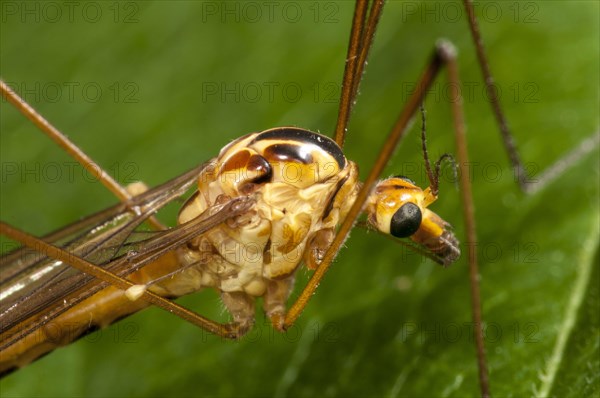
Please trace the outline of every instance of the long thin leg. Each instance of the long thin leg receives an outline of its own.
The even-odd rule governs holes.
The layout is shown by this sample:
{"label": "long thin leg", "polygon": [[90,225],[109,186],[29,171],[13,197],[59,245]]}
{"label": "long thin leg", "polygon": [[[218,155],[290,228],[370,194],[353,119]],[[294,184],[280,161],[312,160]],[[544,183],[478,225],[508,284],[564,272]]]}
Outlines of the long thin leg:
{"label": "long thin leg", "polygon": [[104,170],[72,142],[68,138],[41,115],[22,98],[9,87],[4,81],[0,80],[0,91],[3,97],[31,121],[43,132],[54,141],[87,170],[92,175],[96,178],[120,200],[125,201],[131,198],[130,194]]}
{"label": "long thin leg", "polygon": [[458,87],[459,82],[453,45],[443,41],[437,46],[432,59],[420,79],[417,88],[408,101],[380,151],[377,161],[372,169],[348,214],[331,245],[324,256],[322,261],[299,296],[289,309],[283,323],[283,328],[288,328],[292,326],[306,306],[327,271],[353,226],[376,182],[405,132],[412,117],[417,112],[429,89],[443,64],[447,65],[451,84],[454,88],[454,93],[452,106],[458,151],[459,164],[462,169],[460,175],[463,207],[467,232],[468,257],[474,322],[476,326],[475,330],[481,390],[484,397],[489,397],[489,387],[484,347],[478,279],[478,264],[475,250],[476,234],[471,186],[466,168],[468,164],[464,122],[463,118],[462,101]]}
{"label": "long thin leg", "polygon": [[466,234],[466,243],[468,258],[472,309],[479,374],[482,397],[490,397],[489,379],[485,353],[479,280],[479,271],[477,253],[477,238],[471,182],[469,176],[469,164],[462,100],[460,92],[460,83],[456,55],[446,52],[449,56],[445,58],[448,72],[448,78],[451,89],[451,103],[453,118],[458,162],[460,174],[460,188]]}
{"label": "long thin leg", "polygon": [[353,20],[350,41],[347,55],[339,107],[338,116],[334,137],[334,139],[339,146],[343,147],[349,119],[353,105],[355,104],[359,86],[370,48],[374,38],[375,31],[383,9],[384,0],[376,0],[372,3],[367,22],[367,15],[366,11],[368,1],[364,0],[357,0]]}
{"label": "long thin leg", "polygon": [[373,167],[346,218],[340,228],[330,247],[325,254],[321,263],[315,271],[307,285],[289,310],[285,317],[284,326],[288,327],[292,325],[301,313],[311,297],[352,228],[357,216],[361,213],[365,203],[382,171],[405,132],[411,118],[424,98],[427,91],[431,85],[442,64],[442,59],[438,50],[436,51],[426,70],[421,77],[414,93],[412,94],[385,142]]}
{"label": "long thin leg", "polygon": [[502,109],[488,61],[479,27],[476,19],[472,0],[463,0],[468,17],[469,26],[474,43],[486,90],[492,110],[497,122],[504,145],[515,174],[519,186],[523,192],[534,193],[555,179],[584,156],[594,150],[600,143],[600,131],[596,132],[582,142],[579,146],[562,157],[549,167],[535,180],[529,180],[515,143],[506,118]]}
{"label": "long thin leg", "polygon": [[354,79],[356,75],[356,66],[360,49],[362,34],[362,30],[366,16],[368,0],[359,0],[356,2],[352,25],[342,84],[342,89],[338,113],[338,117],[334,135],[334,139],[339,146],[343,147],[347,125],[349,118],[353,100],[354,100],[352,89],[354,85]]}
{"label": "long thin leg", "polygon": [[[96,178],[111,192],[121,201],[125,202],[133,196],[114,179],[108,172],[103,169],[53,125],[7,85],[4,81],[0,80],[0,92],[4,98],[23,114],[28,119],[86,169],[90,174]],[[153,217],[148,220],[156,229],[164,229],[163,225]]]}

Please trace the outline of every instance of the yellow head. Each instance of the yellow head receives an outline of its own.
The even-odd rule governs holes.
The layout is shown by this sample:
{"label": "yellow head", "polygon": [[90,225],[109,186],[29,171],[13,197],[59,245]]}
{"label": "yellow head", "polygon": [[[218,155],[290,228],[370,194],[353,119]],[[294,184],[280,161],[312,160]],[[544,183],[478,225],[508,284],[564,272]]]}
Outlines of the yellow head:
{"label": "yellow head", "polygon": [[368,200],[367,210],[369,223],[382,233],[389,234],[397,238],[409,238],[426,251],[434,255],[443,265],[447,266],[456,260],[460,255],[458,241],[451,230],[451,226],[435,213],[427,208],[432,203],[438,198],[428,188],[423,190],[406,177],[393,177],[379,182]]}

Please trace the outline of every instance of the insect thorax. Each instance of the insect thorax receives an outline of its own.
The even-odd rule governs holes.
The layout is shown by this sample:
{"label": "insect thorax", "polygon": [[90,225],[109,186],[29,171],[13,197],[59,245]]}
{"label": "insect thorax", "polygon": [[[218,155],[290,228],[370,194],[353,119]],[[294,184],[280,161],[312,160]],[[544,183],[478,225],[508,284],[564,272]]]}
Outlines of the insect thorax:
{"label": "insect thorax", "polygon": [[[296,128],[278,128],[244,136],[227,145],[199,176],[198,190],[186,203],[180,212],[178,222],[183,223],[195,217],[215,205],[242,195],[253,195],[257,202],[251,211],[222,224],[189,243],[179,253],[183,265],[198,264],[183,273],[190,277],[183,289],[212,286],[224,293],[242,293],[248,299],[264,295],[265,307],[282,307],[293,285],[294,273],[304,258],[309,267],[316,266],[333,238],[336,226],[349,210],[358,189],[356,165],[345,158],[340,148],[331,139],[309,131]],[[265,308],[268,314],[273,308]]]}

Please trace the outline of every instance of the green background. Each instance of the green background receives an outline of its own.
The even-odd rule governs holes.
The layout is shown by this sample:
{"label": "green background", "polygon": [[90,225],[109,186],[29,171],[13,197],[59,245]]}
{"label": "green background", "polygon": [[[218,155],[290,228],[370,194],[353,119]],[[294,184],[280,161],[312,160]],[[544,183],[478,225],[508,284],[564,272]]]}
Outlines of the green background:
{"label": "green background", "polygon": [[[352,2],[169,2],[78,3],[71,15],[65,3],[27,2],[4,2],[2,8],[0,75],[26,97],[29,102],[124,184],[139,179],[154,186],[214,156],[224,144],[243,134],[283,125],[294,125],[329,134],[333,128],[352,9]],[[272,332],[259,313],[255,333],[239,342],[224,342],[157,309],[149,309],[54,353],[0,381],[1,396],[476,396],[478,392],[476,362],[470,327],[469,289],[465,259],[444,270],[378,235],[357,228],[298,323],[298,328],[285,336]],[[389,2],[385,10],[352,120],[345,150],[366,174],[409,89],[422,69],[437,38],[446,37],[458,46],[465,99],[482,271],[482,292],[492,393],[496,396],[599,396],[599,299],[598,250],[599,201],[598,150],[541,192],[528,198],[516,189],[483,89],[464,15],[458,2]],[[598,129],[599,7],[597,2],[554,1],[550,2],[479,2],[477,8],[493,71],[502,91],[502,101],[524,160],[541,169]],[[4,101],[1,110],[1,219],[41,235],[113,203],[114,199]],[[427,103],[430,152],[433,157],[454,150],[444,77]],[[417,128],[400,147],[385,173],[404,174],[425,185]],[[435,210],[455,226],[458,237],[464,236],[457,187],[445,177]],[[179,301],[210,317],[224,319],[223,308],[215,292],[206,291]],[[308,276],[300,271],[299,286]]]}

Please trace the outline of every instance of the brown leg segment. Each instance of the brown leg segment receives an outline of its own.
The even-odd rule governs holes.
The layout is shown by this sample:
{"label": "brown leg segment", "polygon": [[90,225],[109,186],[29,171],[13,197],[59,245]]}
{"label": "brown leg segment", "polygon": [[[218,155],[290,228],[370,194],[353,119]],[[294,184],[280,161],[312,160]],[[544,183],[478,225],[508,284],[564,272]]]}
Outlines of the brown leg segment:
{"label": "brown leg segment", "polygon": [[580,145],[557,160],[551,165],[535,180],[529,180],[506,118],[503,112],[490,68],[482,38],[475,14],[472,0],[463,0],[468,17],[469,25],[482,75],[492,110],[499,128],[500,134],[520,188],[525,193],[534,193],[553,181],[582,158],[600,145],[600,131],[597,131],[582,141]]}
{"label": "brown leg segment", "polygon": [[[108,172],[103,169],[84,152],[67,138],[68,137],[55,127],[7,85],[4,81],[0,80],[0,94],[17,109],[28,119],[87,170],[90,174],[96,178],[111,192],[121,201],[125,202],[133,197],[128,190],[120,185]],[[155,217],[150,217],[148,221],[156,230],[166,229]]]}
{"label": "brown leg segment", "polygon": [[[461,96],[458,90],[459,82],[456,64],[455,50],[451,44],[446,42],[441,42],[437,46],[432,59],[420,79],[416,90],[410,97],[393,128],[380,151],[377,161],[367,178],[358,196],[321,263],[298,298],[289,309],[285,317],[283,325],[284,329],[291,327],[302,312],[321,281],[348,235],[362,209],[376,182],[405,132],[413,115],[415,115],[424,99],[427,91],[444,64],[448,67],[449,79],[454,90],[454,94],[452,106],[457,145],[458,159],[463,168],[467,166],[467,153]],[[482,396],[486,397],[490,395],[484,347],[478,279],[478,269],[477,258],[474,251],[476,239],[473,201],[468,173],[463,170],[460,179],[467,233],[467,245],[469,249],[469,270],[471,282],[472,303],[477,347],[477,353],[479,368]]]}

